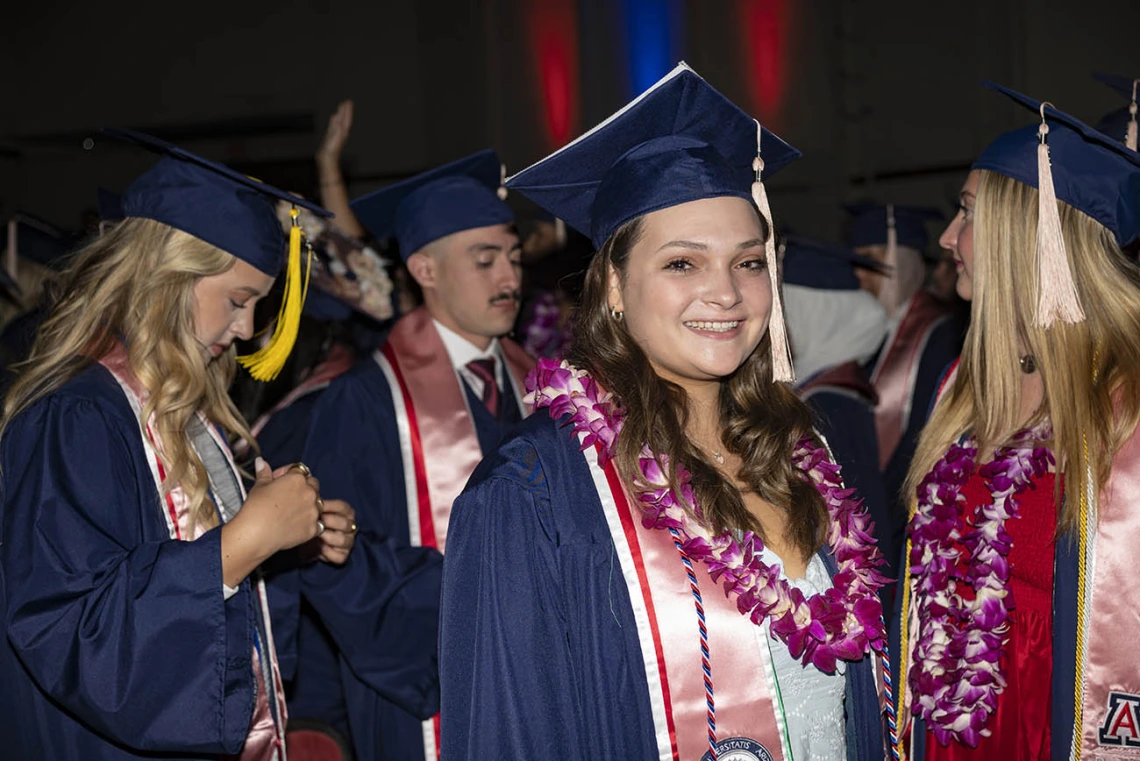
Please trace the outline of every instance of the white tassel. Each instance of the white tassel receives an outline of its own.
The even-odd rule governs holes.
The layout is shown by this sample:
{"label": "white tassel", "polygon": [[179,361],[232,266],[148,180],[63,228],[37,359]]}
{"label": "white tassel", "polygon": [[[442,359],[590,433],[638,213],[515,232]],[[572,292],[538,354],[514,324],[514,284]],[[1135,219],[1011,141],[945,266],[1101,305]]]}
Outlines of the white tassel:
{"label": "white tassel", "polygon": [[506,186],[507,172],[505,164],[501,163],[500,167],[501,171],[500,185],[496,192],[499,199],[505,201],[508,197],[508,190]]}
{"label": "white tassel", "polygon": [[760,144],[762,129],[757,121],[757,156],[753,163],[756,179],[751,187],[752,198],[769,228],[765,246],[765,253],[772,297],[769,325],[773,382],[795,382],[795,376],[787,334],[779,282],[779,263],[775,243],[775,228],[765,188],[762,181],[763,160],[760,156]]}
{"label": "white tassel", "polygon": [[1041,107],[1043,121],[1039,129],[1038,162],[1038,222],[1036,242],[1036,253],[1038,268],[1038,301],[1034,325],[1045,329],[1058,320],[1067,323],[1076,323],[1084,321],[1085,317],[1069,266],[1055,193],[1046,138],[1049,129],[1044,120],[1044,103]]}

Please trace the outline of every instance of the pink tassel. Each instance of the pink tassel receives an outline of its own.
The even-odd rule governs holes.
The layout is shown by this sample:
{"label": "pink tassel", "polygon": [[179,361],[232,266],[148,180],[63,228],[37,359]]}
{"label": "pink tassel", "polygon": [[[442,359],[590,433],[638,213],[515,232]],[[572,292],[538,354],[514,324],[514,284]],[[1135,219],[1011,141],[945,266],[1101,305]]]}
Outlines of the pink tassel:
{"label": "pink tassel", "polygon": [[764,164],[760,154],[761,127],[757,121],[757,156],[753,163],[757,178],[751,187],[751,194],[756,205],[769,227],[765,248],[772,299],[769,327],[771,350],[773,381],[794,383],[795,377],[785,323],[779,280],[779,264],[775,243],[775,230],[767,194],[761,178]]}
{"label": "pink tassel", "polygon": [[1044,104],[1042,104],[1042,123],[1039,129],[1038,164],[1038,184],[1039,196],[1036,246],[1039,280],[1037,311],[1034,323],[1036,327],[1048,327],[1058,320],[1067,323],[1081,323],[1085,317],[1068,262],[1054,187],[1046,138],[1049,129],[1044,120]]}

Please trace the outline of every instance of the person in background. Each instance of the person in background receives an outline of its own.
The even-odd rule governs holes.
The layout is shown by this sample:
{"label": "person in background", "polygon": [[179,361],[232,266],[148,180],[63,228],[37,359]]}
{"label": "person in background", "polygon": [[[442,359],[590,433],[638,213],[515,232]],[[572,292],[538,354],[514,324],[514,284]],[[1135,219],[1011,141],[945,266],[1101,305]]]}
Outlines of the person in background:
{"label": "person in background", "polygon": [[847,243],[854,251],[883,265],[883,271],[857,270],[862,287],[876,297],[888,312],[888,332],[882,346],[865,368],[879,397],[875,413],[880,467],[887,496],[901,503],[900,493],[914,449],[947,366],[958,356],[963,328],[952,305],[942,302],[923,286],[927,277],[924,256],[928,246],[927,222],[943,218],[935,208],[865,203],[846,206],[851,218]]}
{"label": "person in background", "polygon": [[[501,163],[490,149],[352,201],[353,211],[377,240],[395,236],[408,271],[423,290],[424,305],[396,321],[384,346],[331,383],[315,404],[303,456],[328,493],[360,503],[360,520],[400,543],[444,552],[452,502],[479,461],[496,447],[503,433],[526,414],[520,390],[533,361],[520,346],[504,337],[516,320],[519,306],[521,250],[512,209],[500,198]],[[356,757],[383,761],[437,758],[439,721],[426,721],[359,682],[351,658],[342,653],[341,674]],[[419,601],[425,614],[438,616],[439,588],[424,592]],[[437,637],[415,641],[423,657],[437,658]]]}
{"label": "person in background", "polygon": [[[320,498],[319,485],[303,465],[274,471],[258,460],[254,487],[246,494],[226,440],[251,436],[225,391],[236,367],[233,339],[252,335],[254,304],[268,293],[285,258],[288,300],[282,314],[301,311],[299,238],[288,252],[270,198],[326,213],[317,206],[148,136],[119,129],[110,134],[157,152],[164,157],[132,184],[124,198],[125,219],[74,256],[27,360],[6,395],[0,429],[0,470],[4,498],[0,512],[0,613],[5,635],[0,643],[0,728],[5,754],[15,758],[125,759],[164,756],[201,760],[229,753],[257,761],[282,760],[286,717],[260,565],[277,552],[316,540],[314,551],[329,562],[343,563],[356,540],[355,516],[349,504]],[[295,339],[295,326],[283,319],[263,355],[239,358],[263,375],[275,372]]]}
{"label": "person in background", "polygon": [[[906,517],[886,495],[878,465],[878,450],[874,417],[877,395],[862,367],[880,346],[887,329],[887,314],[878,300],[860,288],[856,268],[880,270],[882,266],[841,246],[789,234],[784,239],[784,303],[797,380],[796,392],[815,414],[816,426],[843,472],[845,485],[855,490],[872,518],[876,543],[888,564],[883,572],[892,579],[897,578],[893,560],[899,556]],[[881,588],[885,611],[893,599],[892,584]]]}

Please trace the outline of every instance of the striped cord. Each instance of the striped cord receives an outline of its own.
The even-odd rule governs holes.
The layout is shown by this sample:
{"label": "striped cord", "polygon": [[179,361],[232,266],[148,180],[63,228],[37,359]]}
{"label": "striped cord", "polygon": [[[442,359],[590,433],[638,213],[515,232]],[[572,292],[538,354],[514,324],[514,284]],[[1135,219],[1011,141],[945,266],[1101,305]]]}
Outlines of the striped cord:
{"label": "striped cord", "polygon": [[[1083,733],[1084,673],[1088,621],[1086,608],[1090,595],[1087,586],[1091,581],[1088,577],[1088,552],[1090,537],[1089,525],[1094,519],[1091,513],[1094,484],[1094,475],[1089,458],[1087,434],[1082,435],[1084,463],[1087,483],[1080,493],[1078,564],[1078,582],[1074,694],[1074,725],[1070,756],[1075,760],[1079,755]],[[1092,365],[1092,382],[1096,384],[1099,374],[1099,343],[1094,349]]]}
{"label": "striped cord", "polygon": [[684,565],[694,599],[694,604],[698,621],[703,674],[706,698],[706,710],[708,727],[709,757],[713,761],[717,759],[717,743],[715,709],[714,692],[711,674],[710,653],[707,628],[702,596],[692,562],[684,550],[678,529],[672,528],[670,530],[676,548]]}
{"label": "striped cord", "polygon": [[[894,693],[889,651],[885,645],[881,657],[883,676],[884,693],[886,700],[886,713],[891,755],[892,760],[899,761],[900,757],[897,720],[897,711],[894,702]],[[881,622],[885,628],[885,622],[881,616]]]}
{"label": "striped cord", "polygon": [[[897,686],[898,699],[895,718],[897,723],[898,717],[897,711],[905,711],[905,700],[908,660],[910,653],[908,647],[908,635],[909,613],[911,578],[910,569],[911,540],[908,534],[905,546],[903,574],[902,599],[900,619],[899,668]],[[905,747],[898,742],[898,731],[897,726],[892,735],[892,757],[898,761],[906,761]],[[910,519],[913,520],[915,509],[910,510]],[[904,725],[908,718],[903,716]]]}

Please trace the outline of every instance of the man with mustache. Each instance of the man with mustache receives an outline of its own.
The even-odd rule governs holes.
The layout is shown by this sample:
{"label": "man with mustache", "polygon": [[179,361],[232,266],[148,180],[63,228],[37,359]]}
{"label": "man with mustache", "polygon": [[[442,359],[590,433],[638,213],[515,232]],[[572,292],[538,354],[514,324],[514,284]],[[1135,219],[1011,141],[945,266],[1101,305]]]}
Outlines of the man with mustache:
{"label": "man with mustache", "polygon": [[[352,499],[361,533],[376,532],[395,542],[444,550],[451,505],[483,456],[493,451],[506,429],[529,412],[522,403],[524,379],[534,362],[519,345],[503,337],[513,326],[519,309],[521,248],[512,212],[500,196],[501,163],[489,149],[355,200],[351,205],[358,219],[378,240],[394,236],[412,277],[423,291],[423,305],[397,321],[384,346],[331,384],[315,407],[303,459],[320,481],[325,498]],[[356,758],[386,760],[436,759],[438,754],[438,717],[423,721],[402,709],[406,691],[438,692],[438,684],[402,684],[401,664],[393,663],[391,695],[371,690],[352,672],[353,654],[341,652],[340,667]],[[439,590],[421,603],[424,615],[438,615]],[[433,636],[421,645],[434,651],[438,644]],[[360,589],[364,601],[370,590]]]}

